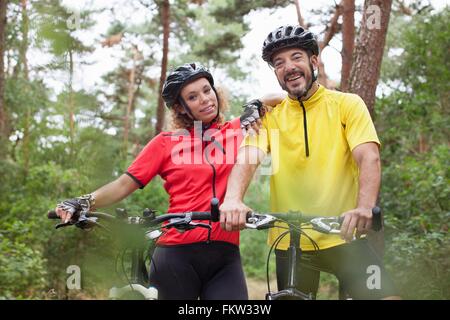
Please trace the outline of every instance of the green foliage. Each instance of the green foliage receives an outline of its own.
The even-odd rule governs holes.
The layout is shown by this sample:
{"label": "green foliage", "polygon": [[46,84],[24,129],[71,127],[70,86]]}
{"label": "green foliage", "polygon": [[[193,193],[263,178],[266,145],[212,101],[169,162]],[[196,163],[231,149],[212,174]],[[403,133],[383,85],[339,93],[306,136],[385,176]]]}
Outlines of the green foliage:
{"label": "green foliage", "polygon": [[33,244],[35,241],[33,233],[35,230],[36,225],[32,222],[17,221],[7,222],[2,219],[0,222],[0,250],[2,253],[0,256],[0,282],[2,289],[0,295],[0,299],[7,299],[16,298],[20,299],[27,298],[32,298],[40,295],[42,290],[46,284],[46,261],[41,252],[39,245]]}
{"label": "green foliage", "polygon": [[407,157],[400,163],[396,163],[384,168],[383,180],[382,205],[385,211],[387,229],[386,233],[387,247],[386,260],[393,276],[404,297],[416,299],[448,299],[450,285],[448,251],[450,247],[450,240],[448,236],[448,223],[450,219],[450,174],[449,149],[447,145],[437,146],[431,153]]}
{"label": "green foliage", "polygon": [[[269,252],[269,248],[267,244],[267,231],[243,230],[241,233],[240,249],[245,272],[246,276],[262,280],[266,279],[266,271],[267,257]],[[257,176],[252,182],[244,200],[247,205],[254,210],[260,212],[269,212],[269,176]],[[274,264],[274,251],[270,258],[269,272],[272,279],[275,277],[274,273],[275,269]]]}
{"label": "green foliage", "polygon": [[212,14],[220,23],[238,22],[242,23],[245,16],[253,10],[261,8],[266,8],[283,7],[292,3],[288,0],[273,1],[275,0],[255,0],[251,1],[227,0],[218,0],[213,2],[212,3]]}
{"label": "green foliage", "polygon": [[384,209],[386,224],[386,263],[403,297],[413,299],[449,299],[450,278],[448,274],[449,265],[448,252],[450,245],[448,234],[448,224],[450,216],[449,159],[450,149],[448,144],[449,128],[449,85],[450,79],[448,54],[450,29],[447,22],[450,14],[449,8],[437,13],[427,11],[411,18],[396,17],[392,25],[403,27],[391,33],[387,42],[403,49],[399,55],[387,58],[383,71],[383,78],[390,83],[392,91],[389,95],[379,100],[377,107],[377,124],[382,141],[383,177],[381,204]]}

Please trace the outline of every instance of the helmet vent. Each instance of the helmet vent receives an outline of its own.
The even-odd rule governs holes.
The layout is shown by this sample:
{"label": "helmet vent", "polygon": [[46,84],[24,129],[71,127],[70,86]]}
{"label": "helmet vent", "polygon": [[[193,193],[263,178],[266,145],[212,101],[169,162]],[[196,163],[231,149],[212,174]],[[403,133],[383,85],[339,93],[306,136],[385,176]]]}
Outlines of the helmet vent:
{"label": "helmet vent", "polygon": [[304,32],[304,29],[300,27],[296,28],[296,29],[294,33],[295,35],[299,35]]}
{"label": "helmet vent", "polygon": [[291,34],[293,28],[294,27],[290,26],[286,28],[285,35],[288,36]]}

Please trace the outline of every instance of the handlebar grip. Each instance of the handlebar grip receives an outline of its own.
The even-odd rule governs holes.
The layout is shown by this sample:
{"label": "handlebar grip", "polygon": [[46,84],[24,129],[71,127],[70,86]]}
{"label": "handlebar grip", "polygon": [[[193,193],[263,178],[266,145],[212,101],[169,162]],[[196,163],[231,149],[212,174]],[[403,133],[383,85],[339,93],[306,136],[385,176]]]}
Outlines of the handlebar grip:
{"label": "handlebar grip", "polygon": [[212,220],[212,217],[210,213],[208,212],[195,212],[193,213],[192,214],[192,220]]}
{"label": "handlebar grip", "polygon": [[220,219],[219,203],[219,199],[218,199],[214,197],[214,198],[211,199],[211,221],[214,222],[218,222]]}
{"label": "handlebar grip", "polygon": [[55,211],[54,210],[50,210],[47,215],[48,219],[60,219],[57,215]]}
{"label": "handlebar grip", "polygon": [[380,231],[382,227],[382,223],[381,208],[377,206],[376,205],[373,209],[372,207],[372,229],[375,231]]}

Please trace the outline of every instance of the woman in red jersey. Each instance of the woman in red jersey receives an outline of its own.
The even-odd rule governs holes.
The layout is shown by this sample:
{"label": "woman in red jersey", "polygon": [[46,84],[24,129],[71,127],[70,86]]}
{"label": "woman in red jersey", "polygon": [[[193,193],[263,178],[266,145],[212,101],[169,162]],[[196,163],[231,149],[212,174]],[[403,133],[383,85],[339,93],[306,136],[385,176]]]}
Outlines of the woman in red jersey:
{"label": "woman in red jersey", "polygon": [[[164,181],[164,187],[170,197],[168,212],[209,211],[211,199],[216,196],[221,203],[224,198],[228,176],[235,162],[238,148],[242,139],[241,126],[256,125],[262,112],[262,102],[255,100],[245,106],[244,115],[231,121],[225,121],[222,114],[224,103],[216,91],[211,73],[201,65],[192,63],[179,66],[168,76],[163,88],[162,96],[172,113],[175,130],[160,133],[149,142],[132,163],[124,174],[114,181],[87,195],[64,201],[57,206],[56,211],[59,217],[65,222],[70,220],[73,214],[84,209],[92,210],[96,208],[108,206],[123,199],[139,188],[143,188],[158,174]],[[220,223],[204,221],[211,224],[211,229],[197,228],[181,232],[172,227],[158,239],[150,272],[150,283],[157,288],[159,299],[247,299],[248,295],[239,252],[239,231],[228,232],[220,228]],[[262,100],[267,104],[274,104],[282,99],[275,95]]]}

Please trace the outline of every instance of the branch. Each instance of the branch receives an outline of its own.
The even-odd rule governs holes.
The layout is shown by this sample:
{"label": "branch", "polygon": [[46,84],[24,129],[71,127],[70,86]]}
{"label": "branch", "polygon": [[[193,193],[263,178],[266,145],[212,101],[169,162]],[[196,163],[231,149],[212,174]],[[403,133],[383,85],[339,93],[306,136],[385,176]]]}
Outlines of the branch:
{"label": "branch", "polygon": [[342,13],[343,4],[343,0],[339,3],[341,4],[336,5],[336,9],[334,14],[330,22],[330,26],[326,28],[325,32],[324,40],[318,44],[321,52],[329,43],[332,39],[335,34],[340,30],[340,25],[339,27],[338,20],[339,18]]}
{"label": "branch", "polygon": [[404,0],[396,0],[397,5],[398,3],[399,8],[398,8],[401,13],[406,15],[411,16],[413,13],[410,7],[407,6],[403,1]]}

